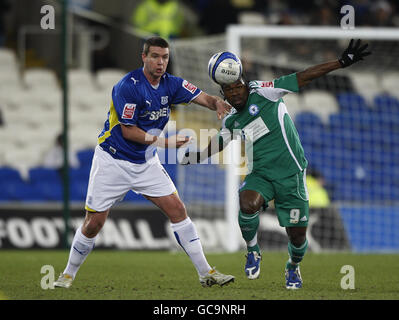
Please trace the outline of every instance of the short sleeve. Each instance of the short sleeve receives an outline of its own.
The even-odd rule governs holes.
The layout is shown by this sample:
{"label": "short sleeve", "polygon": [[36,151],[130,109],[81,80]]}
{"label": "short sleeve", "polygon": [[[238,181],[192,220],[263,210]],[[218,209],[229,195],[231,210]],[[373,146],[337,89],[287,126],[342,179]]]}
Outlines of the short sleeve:
{"label": "short sleeve", "polygon": [[177,77],[172,77],[170,78],[171,84],[174,90],[172,98],[172,104],[189,103],[194,99],[202,92],[198,87],[184,79]]}
{"label": "short sleeve", "polygon": [[113,88],[112,96],[112,100],[118,119],[119,123],[126,125],[136,125],[138,118],[139,113],[141,106],[141,100],[139,95],[134,90],[130,88],[125,84],[121,84]]}
{"label": "short sleeve", "polygon": [[287,93],[298,92],[299,90],[296,73],[293,73],[276,79],[272,81],[251,81],[249,84],[251,90],[250,93],[256,93],[272,101],[277,101],[287,94]]}
{"label": "short sleeve", "polygon": [[298,84],[297,77],[296,73],[294,73],[284,76],[281,77],[274,80],[274,88],[278,88],[287,90],[291,92],[298,92],[299,90]]}

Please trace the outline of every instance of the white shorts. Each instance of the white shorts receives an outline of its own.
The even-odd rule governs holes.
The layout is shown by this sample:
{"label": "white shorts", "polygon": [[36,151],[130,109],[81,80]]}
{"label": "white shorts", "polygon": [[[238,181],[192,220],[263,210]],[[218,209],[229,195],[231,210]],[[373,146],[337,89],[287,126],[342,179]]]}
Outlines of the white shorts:
{"label": "white shorts", "polygon": [[128,161],[115,159],[109,154],[103,150],[100,146],[96,146],[92,162],[85,207],[89,212],[100,212],[105,211],[112,207],[117,201],[122,201],[128,191],[131,190],[139,194],[155,197],[166,196],[176,192],[176,188],[173,182],[159,160],[157,155],[145,163],[141,164],[132,163]]}

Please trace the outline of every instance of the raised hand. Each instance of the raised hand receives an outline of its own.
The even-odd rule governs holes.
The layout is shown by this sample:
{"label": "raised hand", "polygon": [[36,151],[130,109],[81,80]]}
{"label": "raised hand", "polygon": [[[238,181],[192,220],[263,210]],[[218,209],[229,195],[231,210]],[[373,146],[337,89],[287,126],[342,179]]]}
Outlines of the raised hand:
{"label": "raised hand", "polygon": [[370,55],[372,53],[369,51],[365,51],[368,46],[368,44],[367,43],[361,46],[361,41],[359,38],[354,44],[354,39],[351,39],[349,45],[338,60],[342,67],[345,68],[361,60],[366,56]]}

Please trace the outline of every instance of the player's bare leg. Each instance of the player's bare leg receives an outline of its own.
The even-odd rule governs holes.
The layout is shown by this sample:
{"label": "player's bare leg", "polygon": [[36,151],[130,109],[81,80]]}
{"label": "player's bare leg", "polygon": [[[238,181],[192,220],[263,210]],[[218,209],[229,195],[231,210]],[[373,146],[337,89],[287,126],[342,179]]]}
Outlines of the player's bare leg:
{"label": "player's bare leg", "polygon": [[257,232],[259,224],[259,211],[264,203],[263,197],[257,192],[253,190],[243,190],[239,196],[240,201],[239,224],[242,235],[247,244],[247,250],[245,270],[248,279],[258,279],[260,272],[260,264],[261,258],[260,249],[257,240]]}
{"label": "player's bare leg", "polygon": [[201,285],[205,287],[211,286],[215,284],[222,286],[234,281],[234,277],[230,275],[225,275],[220,273],[215,269],[210,267],[203,252],[202,246],[194,224],[188,216],[184,204],[176,193],[171,194],[171,195],[159,197],[144,196],[149,200],[159,207],[169,219],[171,223],[171,227],[174,233],[176,240],[190,258],[198,273]]}
{"label": "player's bare leg", "polygon": [[86,211],[85,219],[81,227],[78,228],[76,232],[71,246],[70,253],[67,265],[64,271],[59,278],[54,284],[55,287],[59,287],[70,288],[78,270],[94,247],[96,237],[103,226],[109,214],[109,210],[102,212],[90,212]]}
{"label": "player's bare leg", "polygon": [[85,219],[82,226],[82,234],[87,237],[90,238],[96,237],[102,228],[109,214],[109,210],[107,210],[103,212],[92,212],[86,211],[86,214]]}
{"label": "player's bare leg", "polygon": [[288,246],[289,258],[285,268],[286,286],[287,289],[298,289],[302,287],[302,280],[300,272],[299,264],[302,260],[304,256],[307,249],[308,244],[306,236],[307,227],[287,227],[286,230],[289,240]]}
{"label": "player's bare leg", "polygon": [[188,217],[184,203],[183,203],[176,192],[172,194],[167,196],[157,197],[153,197],[144,195],[145,198],[154,203],[157,207],[161,209],[164,214],[168,217],[171,223],[178,223],[184,220]]}
{"label": "player's bare leg", "polygon": [[306,241],[306,237],[307,227],[287,227],[286,230],[289,240],[295,247],[300,247]]}

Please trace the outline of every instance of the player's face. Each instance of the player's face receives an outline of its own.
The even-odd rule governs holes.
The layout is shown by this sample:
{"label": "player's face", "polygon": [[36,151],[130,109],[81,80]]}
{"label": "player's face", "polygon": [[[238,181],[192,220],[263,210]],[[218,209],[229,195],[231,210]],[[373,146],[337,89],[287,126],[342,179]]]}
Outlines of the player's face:
{"label": "player's face", "polygon": [[144,66],[144,70],[146,74],[148,74],[151,78],[155,79],[159,79],[165,72],[168,64],[169,58],[169,48],[164,48],[153,46],[149,48],[148,54],[142,54],[142,58]]}
{"label": "player's face", "polygon": [[247,86],[241,80],[229,85],[224,85],[222,88],[224,95],[227,100],[233,107],[239,111],[240,110],[245,107],[248,97],[249,94]]}

